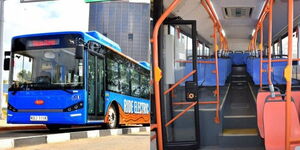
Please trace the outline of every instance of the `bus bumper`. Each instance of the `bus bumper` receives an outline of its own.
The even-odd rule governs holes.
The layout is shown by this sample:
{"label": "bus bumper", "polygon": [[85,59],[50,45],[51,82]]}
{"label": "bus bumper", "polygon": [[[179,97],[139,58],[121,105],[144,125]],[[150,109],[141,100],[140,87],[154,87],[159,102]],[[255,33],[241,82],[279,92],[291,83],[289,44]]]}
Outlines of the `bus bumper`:
{"label": "bus bumper", "polygon": [[70,112],[13,112],[9,110],[7,114],[7,123],[16,124],[58,124],[75,125],[86,124],[86,116],[83,110],[84,109]]}

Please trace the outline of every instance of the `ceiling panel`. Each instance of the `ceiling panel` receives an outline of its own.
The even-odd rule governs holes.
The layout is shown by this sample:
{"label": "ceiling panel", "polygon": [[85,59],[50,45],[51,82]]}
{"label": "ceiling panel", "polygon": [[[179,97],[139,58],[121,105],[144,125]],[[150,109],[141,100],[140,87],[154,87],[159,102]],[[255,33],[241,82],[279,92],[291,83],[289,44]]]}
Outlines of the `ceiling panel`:
{"label": "ceiling panel", "polygon": [[[200,0],[182,0],[182,1],[179,5],[173,12],[174,15],[176,16],[180,16],[182,19],[187,20],[197,20],[197,30],[198,34],[199,34],[208,41],[208,42],[213,43],[212,37],[211,39],[210,36],[213,32],[213,24],[208,14],[200,2]],[[164,0],[164,6],[165,8],[168,7],[173,0]]]}
{"label": "ceiling panel", "polygon": [[[229,39],[249,39],[253,29],[254,29],[260,12],[263,6],[264,2],[263,0],[226,0],[222,1],[218,0],[211,0],[220,21],[226,33],[226,37]],[[197,20],[197,30],[199,34],[212,44],[213,42],[212,38],[210,37],[213,32],[213,24],[208,14],[202,5],[200,0],[183,0],[179,5],[173,12],[174,16],[179,16],[185,20]],[[249,7],[253,8],[251,17],[245,18],[226,18],[222,9],[226,7]],[[170,5],[173,0],[164,0],[164,7],[166,8]]]}

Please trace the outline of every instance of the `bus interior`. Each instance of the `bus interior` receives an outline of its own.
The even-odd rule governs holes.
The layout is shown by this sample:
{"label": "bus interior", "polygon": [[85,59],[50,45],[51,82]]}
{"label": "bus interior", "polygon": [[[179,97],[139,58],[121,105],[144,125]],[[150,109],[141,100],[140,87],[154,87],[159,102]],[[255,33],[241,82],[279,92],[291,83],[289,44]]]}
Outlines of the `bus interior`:
{"label": "bus interior", "polygon": [[153,35],[151,41],[152,46],[153,82],[154,92],[152,104],[151,146],[159,150],[168,149],[254,149],[280,150],[300,148],[300,127],[299,123],[300,95],[299,65],[300,55],[300,40],[299,36],[300,22],[300,0],[228,0],[224,1],[214,0],[154,0],[152,12],[153,20]]}

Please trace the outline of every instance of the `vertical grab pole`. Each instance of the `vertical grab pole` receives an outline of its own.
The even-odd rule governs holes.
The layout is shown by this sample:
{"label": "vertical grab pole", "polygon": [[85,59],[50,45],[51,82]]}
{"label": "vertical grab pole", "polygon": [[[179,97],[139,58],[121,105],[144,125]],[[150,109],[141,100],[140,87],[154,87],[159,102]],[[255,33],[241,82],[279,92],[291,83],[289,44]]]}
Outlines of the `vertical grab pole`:
{"label": "vertical grab pole", "polygon": [[285,149],[288,150],[290,149],[290,145],[291,127],[291,120],[290,116],[291,112],[290,113],[291,101],[291,88],[292,82],[291,84],[292,68],[292,59],[293,37],[293,12],[294,6],[293,8],[294,3],[293,0],[289,0],[288,3],[288,63],[286,68],[285,69],[286,87],[286,127],[285,131],[286,134]]}
{"label": "vertical grab pole", "polygon": [[257,33],[259,32],[256,32],[254,38],[254,51],[258,50],[257,49],[256,45],[257,39]]}
{"label": "vertical grab pole", "polygon": [[[251,46],[251,50],[254,51],[254,43],[255,37],[253,37]],[[255,35],[254,34],[254,36],[255,36]]]}
{"label": "vertical grab pole", "polygon": [[218,62],[218,53],[217,38],[217,24],[214,24],[214,32],[213,36],[214,40],[214,49],[215,59],[216,75],[216,93],[217,103],[216,110],[217,108],[216,112],[216,116],[215,121],[216,123],[220,123],[219,114],[219,109],[220,105],[219,107],[220,102],[219,93],[219,77]]}
{"label": "vertical grab pole", "polygon": [[156,109],[156,114],[157,132],[157,136],[158,150],[163,150],[163,146],[162,129],[161,111],[160,98],[160,87],[161,71],[159,67],[158,50],[158,34],[160,27],[163,22],[167,17],[176,7],[181,1],[182,0],[174,0],[171,4],[161,16],[156,23],[153,30],[153,53],[152,51],[153,59],[153,65],[154,71],[153,69],[154,75],[154,89]]}
{"label": "vertical grab pole", "polygon": [[260,88],[262,88],[262,73],[263,69],[262,71],[263,67],[263,62],[262,64],[263,56],[263,26],[261,22],[261,26],[260,24],[261,27],[260,32],[260,43],[259,47],[260,51]]}
{"label": "vertical grab pole", "polygon": [[272,69],[271,65],[272,65],[271,61],[272,49],[271,51],[272,47],[272,28],[273,12],[273,0],[270,0],[269,3],[269,23],[268,27],[269,25],[268,32],[268,79],[269,87],[271,94],[272,97],[275,97],[274,88],[272,81],[271,74]]}

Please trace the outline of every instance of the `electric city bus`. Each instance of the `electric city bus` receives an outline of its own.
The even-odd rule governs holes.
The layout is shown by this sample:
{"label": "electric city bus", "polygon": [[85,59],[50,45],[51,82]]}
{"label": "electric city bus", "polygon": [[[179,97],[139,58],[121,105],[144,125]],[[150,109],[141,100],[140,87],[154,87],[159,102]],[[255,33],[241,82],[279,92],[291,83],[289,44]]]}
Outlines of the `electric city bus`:
{"label": "electric city bus", "polygon": [[24,35],[13,37],[11,52],[5,52],[5,57],[4,64],[5,70],[10,70],[10,84],[8,96],[8,103],[7,122],[13,124],[45,124],[49,130],[56,130],[63,127],[68,127],[72,125],[99,124],[105,123],[110,128],[115,128],[120,125],[135,124],[149,124],[150,120],[149,111],[150,111],[149,90],[150,68],[148,63],[144,62],[138,62],[122,53],[119,45],[97,32],[75,32],[60,32]]}
{"label": "electric city bus", "polygon": [[245,150],[295,150],[300,149],[300,41],[300,0],[153,0],[152,14],[153,18],[152,50],[153,64],[153,85],[154,97],[152,105],[154,114],[151,118],[152,131],[157,133],[151,137],[154,146],[159,150],[201,149],[206,150],[216,149],[220,150],[224,149]]}

